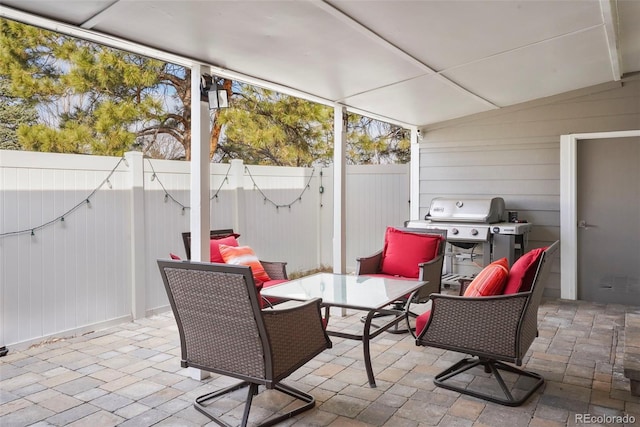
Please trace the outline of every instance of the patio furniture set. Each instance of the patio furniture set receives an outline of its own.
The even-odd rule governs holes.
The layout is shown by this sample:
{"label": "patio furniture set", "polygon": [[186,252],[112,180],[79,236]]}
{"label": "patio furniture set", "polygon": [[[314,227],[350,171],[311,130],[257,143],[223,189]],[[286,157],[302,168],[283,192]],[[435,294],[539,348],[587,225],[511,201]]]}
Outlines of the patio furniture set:
{"label": "patio furniture set", "polygon": [[[197,397],[194,407],[220,425],[228,425],[207,407],[211,401],[241,388],[248,387],[242,423],[247,426],[252,399],[258,392],[258,386],[277,390],[302,401],[302,405],[264,421],[258,425],[272,425],[313,407],[315,403],[313,396],[282,383],[285,378],[323,351],[333,345],[329,336],[362,341],[364,363],[369,385],[376,388],[371,358],[370,341],[384,332],[411,333],[416,339],[416,345],[435,347],[470,355],[434,377],[434,383],[438,386],[504,405],[517,406],[525,402],[545,381],[540,375],[515,367],[522,365],[523,358],[537,334],[537,312],[546,278],[559,248],[558,241],[549,247],[529,251],[509,268],[505,258],[489,264],[471,281],[461,284],[459,296],[443,295],[440,288],[446,232],[389,227],[386,232],[384,248],[373,256],[359,259],[356,275],[320,273],[289,281],[284,263],[266,273],[267,268],[248,247],[238,246],[233,230],[212,231],[212,263],[159,259],[158,264],[178,327],[181,343],[181,365],[236,378],[241,383]],[[364,312],[362,332],[354,333],[332,329],[330,319],[332,307]],[[499,391],[479,389],[474,382],[464,383],[465,376],[457,376],[477,366],[483,367],[499,386]],[[418,315],[411,308],[429,302],[431,308]],[[500,370],[515,374],[524,380],[518,382],[502,376]],[[190,238],[186,232],[183,238],[189,257]]]}

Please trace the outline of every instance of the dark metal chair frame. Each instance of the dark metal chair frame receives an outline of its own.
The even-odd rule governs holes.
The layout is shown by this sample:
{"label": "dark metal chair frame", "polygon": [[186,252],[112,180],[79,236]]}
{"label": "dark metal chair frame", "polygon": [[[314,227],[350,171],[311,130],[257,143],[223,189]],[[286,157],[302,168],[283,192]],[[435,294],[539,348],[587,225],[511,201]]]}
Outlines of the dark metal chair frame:
{"label": "dark metal chair frame", "polygon": [[[485,297],[469,297],[435,294],[431,295],[432,306],[429,320],[416,339],[416,345],[435,347],[467,354],[473,356],[462,360],[435,376],[434,382],[437,386],[507,406],[518,406],[525,402],[544,382],[544,378],[539,374],[516,367],[522,365],[523,358],[537,335],[537,321],[538,309],[546,280],[550,272],[552,264],[559,251],[559,242],[557,241],[542,253],[530,291],[515,294]],[[471,388],[455,385],[455,377],[477,366],[483,366],[485,373],[491,373],[503,393],[505,398]],[[533,383],[526,389],[521,397],[516,398],[505,382],[499,371],[511,372],[532,379]],[[515,364],[516,366],[509,365],[503,362]]]}
{"label": "dark metal chair frame", "polygon": [[256,424],[266,426],[272,425],[312,408],[316,403],[312,395],[280,382],[285,378],[327,348],[331,348],[332,344],[323,326],[321,315],[321,300],[317,298],[295,306],[282,309],[261,309],[257,290],[250,267],[212,263],[199,263],[187,261],[158,260],[158,264],[178,328],[181,346],[181,365],[240,379],[240,383],[202,395],[195,400],[193,407],[221,426],[230,426],[207,408],[213,400],[244,387],[248,387],[241,426],[247,426],[253,396],[257,394],[259,385],[276,390],[302,401],[304,405]]}
{"label": "dark metal chair frame", "polygon": [[[396,227],[396,229],[412,233],[438,236],[442,238],[436,257],[429,261],[419,264],[419,277],[415,280],[426,281],[426,284],[408,298],[403,298],[392,303],[395,311],[401,310],[407,314],[407,321],[411,317],[416,318],[417,314],[409,310],[405,310],[406,304],[419,304],[426,303],[432,293],[441,293],[442,275],[446,245],[447,230],[410,228],[402,227]],[[381,274],[383,254],[383,249],[370,256],[357,258],[356,275]],[[387,330],[392,333],[405,333],[414,328],[406,329],[397,327]],[[382,317],[386,315],[382,313],[374,317]]]}
{"label": "dark metal chair frame", "polygon": [[[287,263],[285,262],[259,260],[268,276],[273,280],[288,280],[288,276],[286,268]],[[233,235],[237,235],[233,229],[219,229],[210,231],[210,238],[222,238]],[[191,240],[191,232],[183,232],[182,237],[186,255],[189,261],[191,258],[191,252],[190,248]]]}

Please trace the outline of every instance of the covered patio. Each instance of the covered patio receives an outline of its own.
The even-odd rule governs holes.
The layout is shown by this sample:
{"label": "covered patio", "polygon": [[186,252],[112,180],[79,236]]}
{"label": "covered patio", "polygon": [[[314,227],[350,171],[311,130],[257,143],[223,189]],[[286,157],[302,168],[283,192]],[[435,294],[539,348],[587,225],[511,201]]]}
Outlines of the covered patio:
{"label": "covered patio", "polygon": [[[640,78],[640,2],[631,1],[588,1],[370,2],[341,1],[241,2],[104,0],[92,2],[0,0],[0,16],[184,65],[192,69],[192,90],[199,90],[199,75],[206,73],[254,84],[335,107],[333,271],[345,273],[345,255],[344,116],[351,111],[411,129],[410,219],[423,219],[432,197],[440,195],[473,196],[504,195],[509,209],[517,209],[535,223],[529,244],[537,248],[561,239],[563,251],[539,312],[539,336],[529,351],[524,366],[543,375],[547,385],[520,408],[508,408],[434,387],[432,377],[462,355],[415,345],[411,336],[386,334],[372,342],[372,359],[379,387],[369,388],[358,343],[335,338],[333,346],[287,379],[317,397],[317,407],[292,419],[287,425],[386,426],[460,425],[559,426],[598,422],[603,425],[634,424],[640,416],[640,399],[629,392],[629,380],[622,375],[626,312],[637,312],[639,307],[577,300],[577,247],[575,183],[562,166],[575,167],[576,133],[621,132],[638,139]],[[132,295],[132,321],[67,337],[59,334],[42,342],[11,345],[9,354],[0,360],[0,424],[9,426],[56,425],[90,426],[205,425],[209,421],[191,407],[194,397],[231,381],[216,375],[198,381],[180,367],[178,334],[172,315],[167,312],[146,317],[148,308],[140,296]],[[193,158],[191,165],[191,206],[190,228],[194,239],[192,260],[208,259],[211,214],[205,200],[210,196],[207,106],[194,97]],[[289,403],[260,394],[253,417],[265,417]],[[220,402],[231,423],[240,419],[241,397]],[[333,325],[346,329],[359,327],[360,316],[350,312]],[[135,283],[140,264],[133,263],[122,275]]]}
{"label": "covered patio", "polygon": [[[631,308],[623,305],[590,303],[582,301],[546,300],[539,310],[539,335],[525,359],[525,367],[544,375],[546,386],[521,407],[511,408],[434,387],[433,375],[460,358],[461,354],[416,346],[409,335],[386,334],[372,342],[373,364],[379,387],[370,389],[362,361],[362,353],[357,342],[333,338],[334,346],[313,359],[285,381],[314,395],[316,407],[281,424],[296,426],[514,426],[574,426],[589,422],[599,425],[632,425],[640,419],[640,398],[630,395],[628,381],[623,375],[624,316]],[[193,380],[180,365],[179,338],[172,314],[162,314],[71,338],[62,337],[23,348],[15,347],[0,365],[0,418],[5,426],[190,426],[215,425],[192,407],[194,397],[236,381],[216,375],[202,381]],[[287,399],[267,391],[256,396],[250,421],[260,421],[289,404]],[[216,404],[229,423],[239,423],[244,396],[241,392]],[[334,320],[336,326],[346,330],[360,327],[360,314],[349,313],[346,317]]]}

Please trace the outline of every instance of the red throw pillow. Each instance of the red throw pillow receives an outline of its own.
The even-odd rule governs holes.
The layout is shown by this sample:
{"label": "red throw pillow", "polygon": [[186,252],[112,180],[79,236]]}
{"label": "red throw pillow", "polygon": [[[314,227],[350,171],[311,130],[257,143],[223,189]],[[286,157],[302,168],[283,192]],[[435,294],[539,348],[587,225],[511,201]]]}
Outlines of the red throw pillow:
{"label": "red throw pillow", "polygon": [[261,283],[270,281],[271,279],[265,271],[262,265],[252,249],[248,246],[240,246],[236,247],[224,245],[220,245],[219,248],[221,254],[226,264],[250,266],[254,277],[254,280]]}
{"label": "red throw pillow", "polygon": [[434,259],[438,251],[439,245],[442,239],[441,236],[408,232],[396,229],[392,227],[388,227],[386,231],[381,270],[383,274],[413,278],[419,278],[419,264]]}
{"label": "red throw pillow", "polygon": [[171,253],[170,254],[171,259],[176,260],[181,260],[181,259],[178,255]]}
{"label": "red throw pillow", "polygon": [[519,258],[513,265],[510,270],[506,285],[503,293],[506,295],[521,292],[525,292],[530,290],[535,276],[539,261],[543,253],[546,249],[546,247],[531,250]]}
{"label": "red throw pillow", "polygon": [[225,262],[219,248],[220,245],[232,246],[233,247],[238,247],[238,243],[235,236],[231,235],[226,237],[220,238],[214,238],[210,239],[210,262],[221,263],[225,263]]}
{"label": "red throw pillow", "polygon": [[483,296],[500,295],[505,285],[509,273],[508,266],[508,262],[506,258],[501,258],[485,267],[473,280],[465,291],[464,294],[465,297],[476,297]]}

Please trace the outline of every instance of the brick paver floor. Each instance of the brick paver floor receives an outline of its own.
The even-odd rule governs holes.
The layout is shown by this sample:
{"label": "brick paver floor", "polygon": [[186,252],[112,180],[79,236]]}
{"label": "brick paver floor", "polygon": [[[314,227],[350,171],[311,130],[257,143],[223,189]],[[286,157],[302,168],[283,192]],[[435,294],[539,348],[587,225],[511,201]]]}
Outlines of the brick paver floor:
{"label": "brick paver floor", "polygon": [[[532,345],[525,361],[526,368],[542,374],[546,380],[545,386],[523,405],[516,408],[502,406],[435,387],[432,381],[434,375],[461,358],[462,354],[416,346],[409,335],[383,334],[372,342],[372,358],[378,388],[369,388],[362,360],[362,348],[359,342],[332,338],[334,345],[297,371],[285,381],[314,395],[317,407],[281,424],[296,426],[492,426],[499,427],[580,425],[605,420],[598,425],[623,425],[615,422],[634,420],[640,426],[640,398],[630,395],[628,381],[623,375],[624,314],[628,311],[640,312],[639,307],[556,300],[543,302],[539,311],[539,336]],[[0,427],[27,426],[192,426],[215,425],[192,407],[193,398],[236,381],[215,374],[201,381],[193,379],[179,364],[179,340],[173,316],[168,313],[74,337],[62,337],[27,347],[11,347],[8,355],[0,359]],[[274,391],[264,391],[255,397],[251,420],[258,421],[289,404],[290,400]],[[240,419],[244,392],[216,401],[216,408],[233,424]],[[347,328],[360,328],[360,312],[349,312],[345,318],[333,317],[332,325]],[[467,379],[483,382],[483,373]]]}

